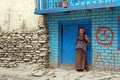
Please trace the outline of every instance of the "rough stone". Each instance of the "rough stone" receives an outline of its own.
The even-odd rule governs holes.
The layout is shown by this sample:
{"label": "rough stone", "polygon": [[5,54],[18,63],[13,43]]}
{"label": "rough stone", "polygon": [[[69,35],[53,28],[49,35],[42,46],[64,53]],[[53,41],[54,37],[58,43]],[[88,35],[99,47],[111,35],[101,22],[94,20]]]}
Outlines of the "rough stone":
{"label": "rough stone", "polygon": [[46,56],[46,53],[41,53],[40,56]]}
{"label": "rough stone", "polygon": [[[34,30],[28,31],[22,32],[24,31],[19,32],[21,31],[5,32],[0,32],[0,66],[3,67],[7,67],[12,68],[10,67],[15,67],[22,63],[37,63],[42,64],[40,65],[44,67],[48,66],[49,62],[48,60],[50,59],[48,59],[49,53],[49,46],[48,44],[49,34],[45,32],[48,31],[46,27],[40,27],[40,30]],[[13,61],[14,63],[14,64],[12,63]]]}
{"label": "rough stone", "polygon": [[32,60],[25,58],[27,59],[23,59],[23,61],[28,62]]}
{"label": "rough stone", "polygon": [[42,71],[41,70],[33,72],[33,76],[40,77],[44,75],[45,71]]}
{"label": "rough stone", "polygon": [[41,78],[38,80],[51,80],[48,78]]}
{"label": "rough stone", "polygon": [[113,79],[109,79],[112,80],[120,80],[120,78],[111,78]]}
{"label": "rough stone", "polygon": [[27,53],[26,57],[32,58],[32,55],[28,54]]}
{"label": "rough stone", "polygon": [[37,60],[41,57],[38,56],[35,56],[34,59]]}
{"label": "rough stone", "polygon": [[64,77],[56,77],[51,80],[65,80]]}
{"label": "rough stone", "polygon": [[67,75],[68,73],[68,71],[67,70],[57,69],[55,71],[55,75],[53,76],[59,77],[63,77]]}

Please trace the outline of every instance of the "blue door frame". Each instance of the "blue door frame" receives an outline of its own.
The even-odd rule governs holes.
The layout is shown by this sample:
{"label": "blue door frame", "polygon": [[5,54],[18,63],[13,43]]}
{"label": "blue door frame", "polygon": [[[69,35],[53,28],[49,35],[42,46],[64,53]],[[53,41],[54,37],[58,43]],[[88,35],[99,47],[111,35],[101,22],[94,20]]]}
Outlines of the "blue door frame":
{"label": "blue door frame", "polygon": [[119,16],[118,23],[118,49],[120,52],[120,18]]}
{"label": "blue door frame", "polygon": [[[64,63],[62,61],[62,42],[63,44],[62,37],[62,32],[63,34],[62,30],[63,26],[69,26],[74,25],[78,25],[78,28],[82,27],[79,25],[85,25],[83,24],[88,25],[90,26],[90,32],[87,34],[91,34],[91,37],[88,38],[90,38],[90,42],[91,42],[89,46],[90,48],[91,46],[91,51],[89,52],[91,52],[89,56],[88,54],[88,60],[89,64],[92,64],[92,20],[69,20],[65,21],[59,21],[59,41],[60,39],[59,44],[59,64],[60,64]],[[73,30],[73,32],[74,32],[74,31]]]}

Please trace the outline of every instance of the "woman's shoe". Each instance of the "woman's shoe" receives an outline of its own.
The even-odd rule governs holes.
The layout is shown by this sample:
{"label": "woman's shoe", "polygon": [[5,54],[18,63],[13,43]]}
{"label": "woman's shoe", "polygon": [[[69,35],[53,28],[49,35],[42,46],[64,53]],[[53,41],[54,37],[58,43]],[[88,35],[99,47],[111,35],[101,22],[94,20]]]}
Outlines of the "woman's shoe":
{"label": "woman's shoe", "polygon": [[87,71],[89,71],[89,69],[84,69]]}
{"label": "woman's shoe", "polygon": [[76,71],[81,72],[85,70],[82,69],[76,69]]}

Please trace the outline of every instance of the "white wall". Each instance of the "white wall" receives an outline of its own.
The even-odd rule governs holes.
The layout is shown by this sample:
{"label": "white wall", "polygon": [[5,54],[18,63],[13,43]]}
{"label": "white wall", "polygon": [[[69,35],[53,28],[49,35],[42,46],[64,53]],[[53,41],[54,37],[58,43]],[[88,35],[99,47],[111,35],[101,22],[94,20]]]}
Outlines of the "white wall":
{"label": "white wall", "polygon": [[23,22],[25,23],[27,28],[31,30],[32,29],[36,29],[38,24],[38,20],[40,16],[41,15],[35,15],[34,12],[35,5],[34,0],[0,0],[0,26],[2,31],[10,31],[14,30],[21,29],[21,26]]}

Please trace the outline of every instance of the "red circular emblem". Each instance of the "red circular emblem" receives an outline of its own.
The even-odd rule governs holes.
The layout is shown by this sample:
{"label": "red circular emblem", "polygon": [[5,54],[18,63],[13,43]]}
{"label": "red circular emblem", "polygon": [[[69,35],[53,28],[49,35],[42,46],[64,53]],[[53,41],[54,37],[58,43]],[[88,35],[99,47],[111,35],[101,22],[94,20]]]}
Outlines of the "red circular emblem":
{"label": "red circular emblem", "polygon": [[104,26],[102,26],[98,28],[96,32],[96,39],[98,43],[98,44],[106,46],[110,46],[112,44],[114,36],[114,33],[111,28]]}

